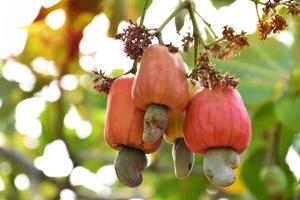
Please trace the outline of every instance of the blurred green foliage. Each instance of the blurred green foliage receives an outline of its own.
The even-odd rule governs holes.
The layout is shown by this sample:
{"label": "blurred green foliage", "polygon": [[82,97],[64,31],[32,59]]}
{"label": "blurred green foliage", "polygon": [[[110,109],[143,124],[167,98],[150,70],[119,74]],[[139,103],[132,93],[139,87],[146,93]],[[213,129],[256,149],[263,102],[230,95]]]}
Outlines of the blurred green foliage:
{"label": "blurred green foliage", "polygon": [[[92,76],[83,71],[79,65],[79,43],[83,35],[83,30],[97,14],[104,13],[110,21],[109,36],[114,36],[121,21],[130,18],[135,21],[141,14],[144,2],[140,0],[74,0],[63,1],[50,8],[42,8],[39,14],[33,23],[27,27],[28,35],[26,46],[22,54],[13,59],[30,66],[33,59],[39,56],[55,61],[59,72],[57,80],[67,74],[73,74],[81,78],[85,78],[85,82],[72,91],[67,91],[60,89],[61,95],[60,99],[54,102],[47,102],[46,106],[39,118],[42,125],[42,134],[38,139],[39,146],[34,149],[28,149],[24,144],[25,136],[18,133],[15,128],[15,115],[16,105],[23,100],[31,97],[52,81],[53,77],[36,73],[32,70],[37,79],[35,86],[31,92],[25,92],[21,90],[16,82],[8,81],[0,74],[0,96],[3,105],[0,109],[0,130],[3,134],[6,142],[0,148],[0,176],[5,185],[5,190],[0,192],[0,199],[32,199],[33,187],[21,192],[15,187],[14,180],[15,176],[20,173],[26,173],[32,181],[32,170],[20,162],[5,156],[2,150],[18,152],[32,168],[33,159],[43,154],[45,146],[55,140],[60,139],[64,140],[75,166],[83,166],[95,173],[103,165],[111,164],[116,153],[105,144],[103,137],[106,97],[98,94],[93,90],[92,81]],[[125,188],[119,183],[112,186],[112,195],[107,199],[125,199],[131,197],[143,197],[156,200],[163,199],[217,199],[223,197],[231,199],[279,199],[269,193],[259,175],[264,167],[268,165],[275,153],[278,165],[286,177],[288,184],[282,197],[284,199],[296,199],[300,198],[299,184],[284,160],[288,150],[292,144],[300,154],[300,141],[299,137],[300,123],[300,56],[300,17],[288,19],[293,25],[290,30],[295,40],[291,47],[287,47],[273,38],[261,42],[256,36],[249,36],[250,46],[234,58],[226,62],[214,61],[220,71],[230,71],[240,77],[241,83],[238,88],[251,115],[253,132],[252,142],[249,148],[242,156],[242,162],[241,171],[238,175],[239,183],[226,190],[214,186],[209,183],[201,170],[202,158],[197,156],[194,172],[185,180],[176,180],[173,174],[171,152],[171,145],[163,143],[158,152],[152,155],[153,166],[146,170],[143,184],[138,190]],[[78,199],[104,199],[83,187],[70,185],[69,177],[57,178],[50,178],[38,173],[38,193],[45,199],[59,199],[59,192],[65,188],[70,188],[78,194]],[[87,139],[81,139],[76,136],[75,130],[66,128],[62,122],[71,105],[75,106],[83,119],[91,122],[93,129],[92,134]],[[66,15],[66,21],[64,26],[56,31],[45,25],[45,17],[52,11],[59,8],[65,9]],[[193,52],[182,53],[187,65],[192,66]],[[185,11],[176,18],[177,31],[182,28]],[[213,4],[218,8],[229,4],[234,1],[214,1]],[[6,61],[2,60],[0,66],[0,73]],[[274,145],[275,135],[278,143]]]}

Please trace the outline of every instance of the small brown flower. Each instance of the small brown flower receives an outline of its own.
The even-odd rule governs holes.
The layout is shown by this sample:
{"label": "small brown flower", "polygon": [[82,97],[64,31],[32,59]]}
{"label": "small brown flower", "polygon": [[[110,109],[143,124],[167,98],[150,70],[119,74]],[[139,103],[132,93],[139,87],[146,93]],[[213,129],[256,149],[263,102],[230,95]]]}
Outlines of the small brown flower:
{"label": "small brown flower", "polygon": [[135,23],[130,20],[129,21],[129,26],[125,29],[123,29],[123,33],[120,33],[116,34],[115,38],[124,42],[124,51],[132,60],[136,60],[139,61],[143,53],[145,48],[147,48],[151,43],[152,45],[152,39],[155,37],[143,26],[139,26]]}
{"label": "small brown flower", "polygon": [[164,47],[165,45],[168,49],[170,53],[177,53],[179,49],[179,48],[175,46],[170,42],[169,44],[164,44]]}
{"label": "small brown flower", "polygon": [[258,35],[261,40],[265,40],[272,31],[272,25],[268,22],[264,21],[260,21],[257,26],[257,31]]}
{"label": "small brown flower", "polygon": [[225,26],[223,32],[223,36],[224,40],[212,46],[212,48],[210,49],[212,57],[224,60],[227,60],[238,54],[240,50],[247,46],[249,46],[248,40],[246,36],[246,32],[243,31],[239,34],[236,33],[232,27]]}
{"label": "small brown flower", "polygon": [[262,9],[265,15],[269,15],[271,10],[275,13],[276,12],[275,7],[276,9],[277,5],[279,5],[280,0],[277,1],[273,0],[273,2],[270,0],[268,1],[264,4],[264,5],[263,9]]}
{"label": "small brown flower", "polygon": [[229,26],[224,26],[223,29],[223,33],[222,31],[223,36],[226,40],[230,41],[234,40],[234,36],[235,32],[233,28]]}
{"label": "small brown flower", "polygon": [[228,73],[225,73],[223,76],[219,71],[218,72],[214,66],[210,61],[209,56],[209,52],[210,51],[206,50],[204,52],[199,54],[197,61],[196,67],[194,68],[192,72],[191,77],[193,80],[198,80],[201,84],[203,87],[210,88],[225,87],[230,86],[235,88],[238,84],[240,80],[236,78]]}
{"label": "small brown flower", "polygon": [[234,88],[236,88],[240,81],[239,80],[239,79],[227,72],[222,75],[221,85],[227,87],[225,86],[230,86]]}
{"label": "small brown flower", "polygon": [[288,13],[292,14],[294,16],[298,15],[300,13],[300,9],[297,7],[299,6],[298,3],[293,0],[289,0],[286,2],[284,2],[284,4],[288,10]]}
{"label": "small brown flower", "polygon": [[288,13],[290,13],[294,16],[296,16],[300,13],[300,9],[296,7],[288,7],[287,10],[288,8]]}
{"label": "small brown flower", "polygon": [[191,45],[192,42],[193,44],[194,39],[189,32],[188,34],[187,32],[187,36],[186,34],[181,41],[183,42],[182,47],[183,45],[183,51],[187,52],[187,50],[188,52]]}
{"label": "small brown flower", "polygon": [[93,71],[93,72],[95,76],[94,81],[93,79],[94,88],[98,93],[103,94],[108,94],[111,86],[114,80],[114,79],[107,76],[106,76],[104,72],[100,70],[99,72],[95,71]]}
{"label": "small brown flower", "polygon": [[295,16],[300,13],[300,9],[297,6],[299,5],[294,1],[296,0],[269,0],[265,2],[256,1],[252,0],[256,5],[256,8],[259,3],[264,6],[263,7],[262,9],[264,13],[263,19],[260,19],[260,15],[259,18],[259,22],[257,26],[257,32],[261,40],[263,40],[267,38],[271,33],[277,33],[283,30],[288,26],[286,21],[284,17],[278,14],[278,9],[283,7],[283,8],[287,9],[289,13]]}
{"label": "small brown flower", "polygon": [[238,43],[238,46],[242,47],[249,46],[248,40],[246,36],[246,32],[242,31],[240,34],[236,35],[235,40],[234,40],[237,45]]}
{"label": "small brown flower", "polygon": [[288,26],[286,21],[285,18],[278,14],[275,14],[272,19],[271,24],[273,33],[275,33],[279,32],[283,30]]}
{"label": "small brown flower", "polygon": [[222,52],[222,46],[218,43],[214,44],[210,49],[210,52],[212,56],[212,57],[221,59],[222,55],[221,56]]}

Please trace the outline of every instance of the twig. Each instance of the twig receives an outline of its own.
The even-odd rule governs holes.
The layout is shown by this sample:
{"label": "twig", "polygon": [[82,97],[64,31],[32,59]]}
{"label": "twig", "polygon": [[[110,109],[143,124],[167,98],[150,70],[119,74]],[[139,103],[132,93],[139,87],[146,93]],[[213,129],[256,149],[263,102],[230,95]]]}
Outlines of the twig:
{"label": "twig", "polygon": [[178,13],[184,9],[186,9],[189,4],[191,3],[190,0],[187,0],[183,2],[179,4],[179,5],[169,16],[159,27],[155,32],[154,34],[156,37],[157,33],[161,33],[161,32],[164,28]]}
{"label": "twig", "polygon": [[41,180],[45,180],[49,181],[59,187],[60,187],[61,183],[50,177],[44,175],[43,172],[38,169],[27,159],[25,155],[21,154],[21,153],[14,150],[2,147],[0,147],[0,157],[2,157],[12,164],[12,165],[20,167],[24,172],[26,174],[30,177],[32,177],[33,174],[36,177]]}
{"label": "twig", "polygon": [[138,61],[136,59],[133,63],[132,67],[131,68],[131,69],[126,72],[125,73],[113,78],[113,80],[114,80],[122,76],[130,74],[136,74],[137,69],[137,65]]}
{"label": "twig", "polygon": [[194,36],[194,42],[195,40],[194,45],[194,68],[195,68],[197,63],[198,49],[199,39],[197,35]]}
{"label": "twig", "polygon": [[[163,44],[163,40],[161,36],[161,32],[164,27],[168,24],[170,20],[176,16],[181,10],[185,9],[189,1],[184,1],[186,2],[181,3],[172,13],[161,25],[159,28],[155,29],[155,32],[152,34],[157,37],[159,43],[162,44]],[[145,0],[145,2],[139,26],[142,26],[144,21],[144,19],[149,2],[149,0]],[[125,75],[130,74],[130,73],[135,74],[137,70],[137,61],[136,59],[133,63],[132,68],[128,71],[121,75],[121,76]],[[115,79],[119,77],[119,76],[115,78],[113,79]]]}
{"label": "twig", "polygon": [[[144,6],[143,9],[141,16],[140,22],[139,25],[140,27],[143,26],[144,20],[146,14],[147,8],[148,10],[149,0],[145,0]],[[135,74],[137,70],[137,62],[139,61],[135,60],[134,60],[133,64],[130,70],[119,76],[114,78],[114,80],[121,76],[129,74]]]}
{"label": "twig", "polygon": [[32,174],[42,174],[42,172],[36,168],[29,162],[24,157],[24,156],[14,150],[7,149],[3,147],[0,147],[0,156],[6,159],[10,162],[15,164],[16,165],[21,167],[22,169],[23,167],[24,172],[29,175]]}
{"label": "twig", "polygon": [[140,21],[139,26],[143,26],[145,15],[148,7],[149,1],[150,0],[145,0],[145,1],[142,13]]}
{"label": "twig", "polygon": [[[59,139],[63,140],[65,144],[70,157],[74,164],[75,165],[80,165],[76,157],[72,152],[71,150],[71,146],[68,141],[69,140],[66,140],[63,126],[64,118],[64,108],[63,110],[64,104],[64,92],[60,85],[61,85],[60,83],[58,89],[59,88],[61,95],[59,99],[57,100],[56,105],[56,117],[55,122],[56,138],[54,139]],[[58,81],[60,82],[60,80]]]}
{"label": "twig", "polygon": [[223,37],[221,38],[206,45],[206,47],[210,47],[226,39],[226,38]]}
{"label": "twig", "polygon": [[8,149],[1,147],[0,148],[0,157],[2,157],[4,158],[14,165],[16,165],[22,169],[23,169],[25,174],[27,174],[31,182],[31,195],[33,200],[38,196],[39,192],[39,187],[40,179],[45,178],[44,174],[34,166],[27,160],[26,160],[24,156],[14,150]]}
{"label": "twig", "polygon": [[193,7],[191,2],[189,2],[187,6],[187,8],[189,12],[190,17],[193,25],[193,35],[195,39],[197,38],[202,46],[205,48],[206,47],[206,43],[205,45],[204,41],[201,36],[198,24],[196,20]]}
{"label": "twig", "polygon": [[194,8],[194,13],[195,11],[196,15],[200,16],[199,17],[208,28],[211,33],[212,33],[216,40],[217,38],[218,40],[218,36],[217,35],[212,28],[210,23],[207,22]]}
{"label": "twig", "polygon": [[261,21],[261,20],[258,9],[258,4],[263,4],[264,6],[264,4],[256,0],[249,0],[252,1],[255,5],[256,12],[259,22]]}

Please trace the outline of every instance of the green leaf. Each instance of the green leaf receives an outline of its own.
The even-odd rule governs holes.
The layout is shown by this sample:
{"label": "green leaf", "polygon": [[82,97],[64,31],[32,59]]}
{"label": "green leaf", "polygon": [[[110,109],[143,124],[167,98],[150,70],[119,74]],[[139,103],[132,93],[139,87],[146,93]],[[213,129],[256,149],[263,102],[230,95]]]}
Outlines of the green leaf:
{"label": "green leaf", "polygon": [[300,155],[300,135],[298,135],[300,134],[296,135],[293,142],[293,146],[295,150],[296,150],[299,155]]}
{"label": "green leaf", "polygon": [[176,15],[175,20],[175,24],[177,33],[179,33],[179,32],[182,28],[184,24],[184,20],[186,16],[188,13],[189,12],[185,9],[183,10],[179,13]]}
{"label": "green leaf", "polygon": [[53,197],[56,193],[57,191],[54,185],[47,181],[42,182],[39,186],[40,188],[40,189],[44,196],[44,198],[49,198]]}
{"label": "green leaf", "polygon": [[256,198],[257,199],[264,200],[268,199],[268,197],[264,183],[260,180],[259,175],[261,170],[265,164],[266,159],[267,155],[265,149],[260,149],[255,152],[244,162],[242,170],[242,177],[244,181],[244,182],[249,190]]}
{"label": "green leaf", "polygon": [[294,139],[294,137],[297,132],[288,127],[284,124],[283,123],[279,137],[278,152],[278,156],[280,161],[284,162],[286,156],[289,148],[292,144]]}
{"label": "green leaf", "polygon": [[275,98],[282,93],[282,89],[289,77],[290,66],[292,61],[291,58],[290,50],[281,43],[272,38],[262,42],[254,36],[248,38],[249,40],[250,46],[242,50],[241,54],[226,62],[216,61],[216,66],[222,71],[228,71],[238,76],[241,82],[238,88],[247,106],[257,106]]}
{"label": "green leaf", "polygon": [[[141,15],[144,7],[145,3],[146,0],[127,0],[128,2],[128,4],[133,4],[136,9],[137,10],[139,11],[139,15]],[[154,0],[148,0],[147,9],[150,7],[153,1]]]}
{"label": "green leaf", "polygon": [[14,81],[8,81],[3,78],[0,75],[0,97],[2,101],[2,106],[0,109],[0,131],[4,131],[7,132],[9,137],[13,136],[15,132],[15,108],[18,103],[24,98],[24,92],[21,92],[23,91],[19,89],[18,83]]}
{"label": "green leaf", "polygon": [[45,146],[52,141],[56,139],[56,115],[57,109],[56,111],[55,103],[47,103],[45,108],[43,112],[41,114],[39,118],[41,121],[43,129],[43,133],[42,137],[39,138],[39,146],[38,150],[40,154],[42,154]]}
{"label": "green leaf", "polygon": [[300,96],[296,95],[289,95],[285,94],[282,98],[280,98],[276,105],[276,112],[277,116],[283,124],[291,128],[292,130],[296,131],[300,129]]}
{"label": "green leaf", "polygon": [[[295,23],[295,20],[297,25],[297,26],[294,27],[293,34],[295,40],[293,43],[292,50],[293,62],[292,67],[291,78],[289,81],[290,88],[289,89],[293,92],[299,92],[300,90],[300,68],[299,70],[300,62],[299,52],[300,50],[300,25],[299,27],[300,22],[300,18],[298,15],[298,17],[294,19],[289,21],[289,23]],[[298,0],[298,3],[300,3],[300,0]]]}
{"label": "green leaf", "polygon": [[300,91],[300,71],[297,67],[298,65],[299,67],[300,61],[299,59],[298,63],[299,62],[296,67],[297,68],[294,68],[291,74],[291,78],[289,80],[289,90],[292,92],[296,93]]}
{"label": "green leaf", "polygon": [[[194,199],[198,199],[201,193],[203,193],[209,183],[206,178],[205,176],[191,176],[191,175],[187,178],[183,180],[179,180],[175,178],[173,174],[166,174],[163,176],[159,176],[151,174],[151,176],[145,176],[145,181],[150,182],[152,182],[151,186],[152,186],[154,190],[155,196],[154,200],[171,200]],[[172,171],[169,172],[172,173]]]}
{"label": "green leaf", "polygon": [[289,147],[291,147],[295,138],[295,133],[297,133],[297,132],[288,127],[284,124],[283,124],[279,135],[277,151],[278,151],[278,158],[279,164],[281,168],[284,172],[288,181],[289,185],[289,186],[286,191],[286,195],[290,196],[293,191],[294,188],[292,186],[296,181],[296,179],[293,174],[290,170],[286,162],[285,163],[285,159],[289,149]]}
{"label": "green leaf", "polygon": [[295,190],[296,187],[295,186],[297,182],[297,181],[294,175],[290,170],[289,166],[285,163],[287,162],[283,162],[279,165],[283,171],[284,172],[287,179],[288,187],[287,186],[284,196],[285,194],[285,199],[291,198],[291,194],[293,194]]}
{"label": "green leaf", "polygon": [[211,0],[212,3],[214,7],[216,7],[218,9],[222,7],[227,6],[233,3],[235,0]]}
{"label": "green leaf", "polygon": [[[0,116],[6,116],[10,113],[13,113],[14,111],[14,107],[22,98],[22,92],[19,88],[17,83],[13,81],[8,81],[3,78],[0,77],[0,97],[2,101],[2,106],[0,109]],[[3,120],[8,120],[5,118],[0,117],[0,122]]]}
{"label": "green leaf", "polygon": [[269,102],[258,109],[256,113],[254,115],[252,119],[252,140],[248,149],[247,152],[255,150],[264,146],[266,141],[265,142],[264,136],[263,134],[267,132],[273,131],[274,127],[276,124],[277,120],[275,112],[274,104],[271,102]]}
{"label": "green leaf", "polygon": [[214,41],[215,38],[211,32],[206,26],[205,28],[205,32],[207,39],[205,40],[209,42],[209,43]]}
{"label": "green leaf", "polygon": [[286,189],[285,194],[285,198],[287,199],[291,197],[291,195],[294,191],[294,185],[296,182],[297,181],[295,177],[291,171],[289,167],[285,161],[285,159],[289,149],[292,145],[295,140],[295,134],[296,132],[288,127],[284,124],[283,124],[279,135],[277,151],[278,151],[278,163],[281,168],[285,174],[286,178],[287,178],[288,186]]}
{"label": "green leaf", "polygon": [[[126,0],[126,7],[125,11],[126,19],[131,19],[133,21],[137,21],[137,20],[142,14],[144,8],[145,2],[146,0]],[[147,8],[147,10],[152,3],[152,0],[147,0]]]}
{"label": "green leaf", "polygon": [[194,56],[193,58],[194,54],[193,56],[194,52],[194,46],[192,46],[188,52],[180,52],[181,55],[184,61],[187,65],[189,69],[192,69],[194,65],[193,66],[193,62]]}

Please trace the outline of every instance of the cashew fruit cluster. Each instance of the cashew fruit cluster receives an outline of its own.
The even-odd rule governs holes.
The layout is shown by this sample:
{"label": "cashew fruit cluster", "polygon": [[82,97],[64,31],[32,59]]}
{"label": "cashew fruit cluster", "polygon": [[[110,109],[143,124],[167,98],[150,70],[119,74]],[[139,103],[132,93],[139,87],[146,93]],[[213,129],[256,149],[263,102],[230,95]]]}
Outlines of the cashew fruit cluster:
{"label": "cashew fruit cluster", "polygon": [[174,163],[174,169],[176,177],[181,178],[187,177],[191,171],[194,163],[194,153],[204,155],[204,171],[210,181],[220,186],[229,186],[236,180],[232,170],[239,166],[239,156],[248,146],[251,135],[251,125],[249,117],[240,94],[236,89],[228,87],[222,87],[214,89],[203,88],[198,83],[192,84],[188,81],[184,63],[179,53],[173,54],[169,52],[167,47],[157,44],[146,48],[141,58],[141,64],[135,77],[123,76],[119,77],[113,82],[108,95],[105,128],[104,134],[106,142],[114,149],[119,151],[118,155],[115,160],[115,170],[120,182],[130,187],[135,187],[141,184],[143,179],[142,172],[147,167],[147,159],[145,154],[155,152],[159,147],[163,138],[169,143],[173,144],[172,155]]}

